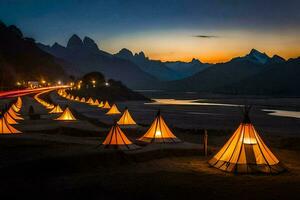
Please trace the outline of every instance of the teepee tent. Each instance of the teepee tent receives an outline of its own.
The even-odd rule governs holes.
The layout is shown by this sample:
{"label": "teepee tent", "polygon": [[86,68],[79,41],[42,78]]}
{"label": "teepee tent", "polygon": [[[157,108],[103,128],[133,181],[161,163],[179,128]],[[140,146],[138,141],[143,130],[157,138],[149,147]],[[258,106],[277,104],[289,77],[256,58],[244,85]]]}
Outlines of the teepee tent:
{"label": "teepee tent", "polygon": [[139,147],[131,142],[122,131],[119,126],[118,124],[115,124],[110,130],[106,138],[102,144],[103,144],[104,148],[110,148],[124,150],[131,150],[139,148]]}
{"label": "teepee tent", "polygon": [[100,108],[102,108],[104,106],[103,101],[100,101],[99,105],[97,106]]}
{"label": "teepee tent", "polygon": [[7,112],[11,115],[9,116],[11,116],[16,120],[25,120],[23,118],[18,115],[21,115],[17,113],[11,108],[13,107],[10,107]]}
{"label": "teepee tent", "polygon": [[63,111],[59,105],[58,105],[54,107],[49,113],[53,114],[56,113],[62,113]]}
{"label": "teepee tent", "polygon": [[80,101],[80,102],[85,103],[85,98],[83,96]]}
{"label": "teepee tent", "polygon": [[161,115],[159,110],[155,119],[150,127],[146,133],[141,138],[137,139],[144,142],[153,143],[176,143],[181,142],[172,132],[168,127]]}
{"label": "teepee tent", "polygon": [[95,103],[94,102],[92,98],[90,97],[86,103],[91,104]]}
{"label": "teepee tent", "polygon": [[111,107],[108,102],[109,101],[106,101],[103,106],[102,108],[106,109],[110,109]]}
{"label": "teepee tent", "polygon": [[12,104],[11,108],[12,106],[12,108],[15,112],[19,112],[20,111],[20,107],[19,109],[15,104]]}
{"label": "teepee tent", "polygon": [[9,124],[6,119],[5,116],[0,116],[0,134],[7,134],[22,133],[16,129]]}
{"label": "teepee tent", "polygon": [[108,115],[112,115],[121,114],[121,113],[118,109],[116,105],[117,104],[113,104],[109,111],[105,114]]}
{"label": "teepee tent", "polygon": [[4,115],[5,118],[8,124],[18,124],[18,123],[7,111]]}
{"label": "teepee tent", "polygon": [[75,101],[80,101],[80,97],[79,99],[78,95],[75,99]]}
{"label": "teepee tent", "polygon": [[60,117],[59,117],[56,119],[55,120],[70,121],[75,121],[76,119],[73,115],[69,108],[67,107],[63,112]]}
{"label": "teepee tent", "polygon": [[231,137],[223,147],[219,151],[209,162],[210,165],[224,171],[238,173],[278,173],[284,171],[284,169],[280,162],[267,146],[265,144],[261,138],[251,122],[248,114],[249,110],[246,108],[244,119]]}
{"label": "teepee tent", "polygon": [[127,107],[121,117],[117,123],[120,125],[136,125],[136,123],[131,116],[128,110],[128,109]]}
{"label": "teepee tent", "polygon": [[15,104],[17,108],[18,107],[20,110],[22,106],[22,100],[20,96],[19,95]]}

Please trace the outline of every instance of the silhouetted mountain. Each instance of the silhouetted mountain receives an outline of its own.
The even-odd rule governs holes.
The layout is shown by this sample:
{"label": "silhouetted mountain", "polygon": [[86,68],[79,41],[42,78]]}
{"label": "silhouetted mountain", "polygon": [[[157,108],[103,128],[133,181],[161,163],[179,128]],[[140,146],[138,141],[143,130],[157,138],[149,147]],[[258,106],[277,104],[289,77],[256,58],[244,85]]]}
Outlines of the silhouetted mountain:
{"label": "silhouetted mountain", "polygon": [[167,67],[163,62],[154,60],[150,60],[149,58],[145,56],[144,52],[137,53],[133,55],[133,53],[129,50],[124,48],[121,50],[116,54],[115,55],[116,57],[132,61],[133,62],[137,65],[144,71],[154,76],[160,80],[165,81],[171,80],[175,80],[183,78],[182,74],[178,72]]}
{"label": "silhouetted mountain", "polygon": [[203,63],[196,59],[192,59],[192,61],[190,62],[183,62],[179,61],[171,62],[165,62],[165,65],[171,69],[176,71],[180,73],[183,77],[187,77],[191,76],[196,73],[202,71],[208,67],[212,65],[210,64]]}
{"label": "silhouetted mountain", "polygon": [[287,61],[276,55],[271,58],[266,55],[255,50],[251,50],[249,54],[244,57],[235,58],[226,63],[216,64],[190,77],[181,80],[169,82],[166,86],[166,89],[189,91],[196,91],[214,93],[239,94],[277,95],[300,95],[300,70],[300,59],[291,59]]}
{"label": "silhouetted mountain", "polygon": [[42,78],[49,81],[56,81],[65,77],[65,73],[61,66],[58,64],[53,56],[43,51],[37,47],[33,39],[29,38],[24,38],[22,32],[15,26],[6,26],[4,23],[0,22],[0,78],[0,86],[4,87],[8,87],[16,85],[16,81],[22,81],[35,80],[40,81]]}
{"label": "silhouetted mountain", "polygon": [[106,77],[121,81],[129,87],[137,89],[143,89],[151,87],[157,82],[156,78],[147,73],[140,69],[137,65],[130,61],[126,59],[122,59],[114,56],[104,51],[98,49],[97,45],[91,38],[85,37],[83,41],[76,35],[74,35],[69,39],[67,47],[63,47],[63,46],[56,43],[52,46],[48,46],[41,44],[38,46],[45,51],[71,64],[76,71],[82,73],[78,75],[92,71],[98,71],[103,73]]}

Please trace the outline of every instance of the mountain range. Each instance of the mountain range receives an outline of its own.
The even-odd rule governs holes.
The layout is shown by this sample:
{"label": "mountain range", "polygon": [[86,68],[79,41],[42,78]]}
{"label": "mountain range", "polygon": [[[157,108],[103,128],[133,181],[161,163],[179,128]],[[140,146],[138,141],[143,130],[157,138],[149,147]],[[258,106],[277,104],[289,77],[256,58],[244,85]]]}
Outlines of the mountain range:
{"label": "mountain range", "polygon": [[15,86],[17,81],[39,80],[44,79],[48,81],[52,81],[63,80],[66,76],[66,74],[62,67],[57,63],[55,57],[43,51],[36,46],[35,42],[32,38],[28,38],[24,37],[20,29],[13,25],[7,26],[0,21],[0,86],[2,89],[11,87]]}

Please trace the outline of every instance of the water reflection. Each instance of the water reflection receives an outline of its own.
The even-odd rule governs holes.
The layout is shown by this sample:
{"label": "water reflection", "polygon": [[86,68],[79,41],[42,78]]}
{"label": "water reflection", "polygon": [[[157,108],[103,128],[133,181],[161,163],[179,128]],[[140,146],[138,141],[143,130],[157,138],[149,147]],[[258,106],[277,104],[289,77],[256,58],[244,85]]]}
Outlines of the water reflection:
{"label": "water reflection", "polygon": [[300,119],[300,112],[298,111],[292,111],[280,110],[266,109],[261,110],[267,112],[268,112],[269,115],[276,116],[287,117],[291,117]]}
{"label": "water reflection", "polygon": [[242,105],[233,104],[229,104],[215,103],[204,102],[203,103],[204,99],[186,100],[168,99],[151,99],[155,102],[147,103],[144,104],[158,105],[184,105],[201,106],[229,106],[233,107],[240,106]]}

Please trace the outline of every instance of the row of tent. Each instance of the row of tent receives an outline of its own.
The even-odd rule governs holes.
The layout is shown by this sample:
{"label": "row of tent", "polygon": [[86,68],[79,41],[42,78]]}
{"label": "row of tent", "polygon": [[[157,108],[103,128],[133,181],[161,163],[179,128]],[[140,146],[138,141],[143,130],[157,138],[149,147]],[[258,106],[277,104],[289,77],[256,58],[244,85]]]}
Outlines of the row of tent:
{"label": "row of tent", "polygon": [[[272,152],[263,141],[251,122],[249,116],[249,109],[246,109],[244,119],[230,138],[225,144],[209,161],[210,166],[217,168],[224,171],[238,173],[279,173],[286,170],[285,168],[276,156]],[[159,112],[158,112],[157,116],[146,133],[140,138],[137,140],[149,143],[177,143],[181,142],[172,132],[167,125]],[[110,148],[126,150],[138,149],[140,147],[133,143],[130,139],[128,139],[117,123],[110,129],[110,130],[106,138],[102,144],[104,148]],[[73,100],[72,95],[67,99]],[[63,96],[62,91],[59,91],[60,95]],[[76,97],[74,99],[81,99]]]}
{"label": "row of tent", "polygon": [[[91,97],[87,99],[87,102],[85,97],[75,97],[72,95],[67,93],[65,89],[60,89],[59,91],[58,89],[58,94],[63,97],[69,100],[88,104],[92,106],[96,106],[102,109],[108,109],[108,112],[107,110],[106,115],[117,115],[121,114],[116,104],[113,104],[111,107],[108,101],[102,102],[104,101],[99,101],[98,99],[94,100]],[[118,119],[117,124],[124,126],[131,125],[135,125],[137,124],[133,118],[132,117],[127,107],[125,109],[119,120]]]}
{"label": "row of tent", "polygon": [[22,132],[13,127],[13,125],[18,124],[20,120],[24,120],[19,113],[22,107],[22,99],[19,97],[18,97],[16,102],[11,105],[8,109],[4,109],[0,114],[0,134],[13,134],[20,133]]}

